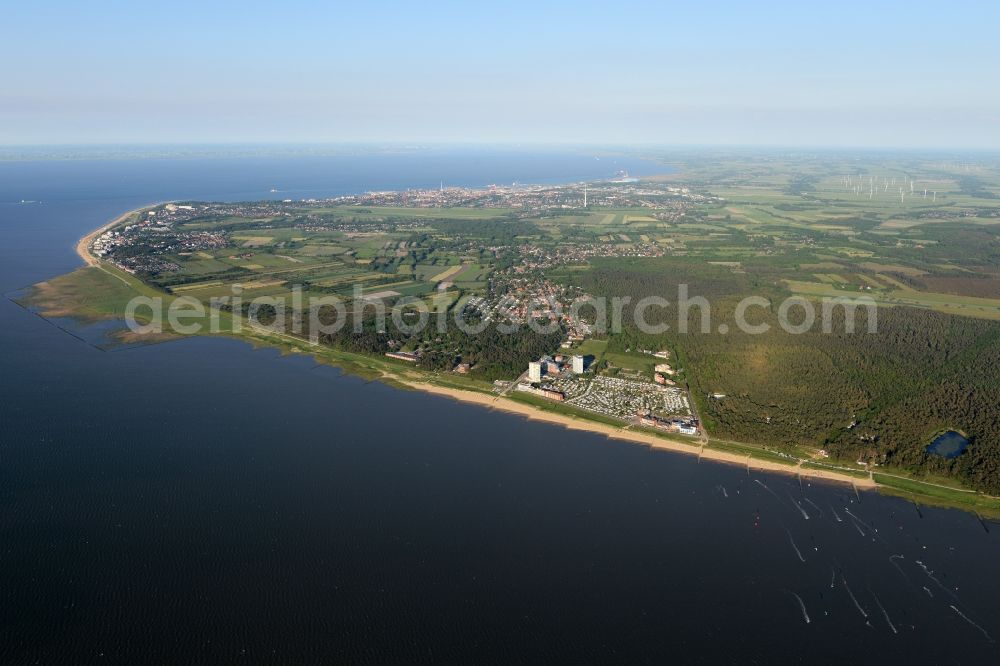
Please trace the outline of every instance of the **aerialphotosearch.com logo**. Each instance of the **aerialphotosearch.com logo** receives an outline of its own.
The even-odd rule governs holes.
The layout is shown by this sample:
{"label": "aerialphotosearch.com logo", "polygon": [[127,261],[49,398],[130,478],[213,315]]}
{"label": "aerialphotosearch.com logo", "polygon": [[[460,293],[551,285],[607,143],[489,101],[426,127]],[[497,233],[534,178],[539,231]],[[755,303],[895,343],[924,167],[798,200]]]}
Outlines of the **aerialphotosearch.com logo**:
{"label": "aerialphotosearch.com logo", "polygon": [[[436,333],[446,333],[450,321],[465,334],[477,336],[493,324],[502,335],[522,331],[525,326],[539,334],[551,334],[568,325],[599,336],[623,331],[628,321],[644,334],[659,335],[671,330],[670,318],[672,306],[676,332],[727,335],[732,329],[726,321],[713,328],[713,307],[706,297],[689,295],[688,284],[680,284],[675,302],[657,295],[634,299],[629,296],[604,297],[582,296],[566,304],[552,298],[526,300],[508,296],[492,302],[467,296],[452,305],[452,296],[438,292],[430,300],[409,296],[365,295],[357,285],[349,299],[337,295],[305,296],[301,285],[293,286],[288,294],[257,296],[248,300],[241,285],[233,285],[229,295],[212,297],[207,305],[192,296],[137,296],[128,302],[124,315],[128,328],[136,334],[159,334],[240,333],[245,327],[257,332],[293,335],[318,345],[324,335],[336,335],[350,324],[350,331],[359,334],[366,330],[387,331],[390,320],[395,331],[408,336],[420,335],[433,326]],[[869,334],[877,333],[877,305],[871,297],[826,297],[817,302],[797,295],[786,298],[776,306],[763,296],[753,295],[739,299],[728,318],[740,332],[750,335],[766,334],[777,326],[786,333],[796,335],[818,330],[831,334],[835,329],[854,334],[858,312],[865,312],[864,325]]]}

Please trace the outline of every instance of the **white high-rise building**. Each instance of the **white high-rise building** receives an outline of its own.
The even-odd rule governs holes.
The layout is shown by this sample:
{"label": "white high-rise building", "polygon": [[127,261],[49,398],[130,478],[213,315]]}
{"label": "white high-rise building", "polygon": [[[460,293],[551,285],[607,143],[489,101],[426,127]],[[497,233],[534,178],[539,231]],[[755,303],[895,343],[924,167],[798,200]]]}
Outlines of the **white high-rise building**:
{"label": "white high-rise building", "polygon": [[575,355],[572,359],[572,370],[574,374],[582,374],[584,371],[584,357],[580,355]]}
{"label": "white high-rise building", "polygon": [[542,364],[539,362],[529,362],[528,367],[528,378],[530,382],[541,382]]}

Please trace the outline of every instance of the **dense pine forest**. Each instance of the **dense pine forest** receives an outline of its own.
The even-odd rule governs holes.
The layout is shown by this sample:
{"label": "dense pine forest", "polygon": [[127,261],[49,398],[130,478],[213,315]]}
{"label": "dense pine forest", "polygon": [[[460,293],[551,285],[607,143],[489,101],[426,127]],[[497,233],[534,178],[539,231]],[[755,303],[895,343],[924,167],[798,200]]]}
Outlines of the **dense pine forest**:
{"label": "dense pine forest", "polygon": [[[858,460],[956,476],[981,490],[1000,494],[1000,323],[905,307],[880,307],[877,311],[877,331],[868,333],[868,310],[857,308],[853,333],[846,330],[844,309],[834,309],[831,333],[824,333],[818,323],[806,334],[788,334],[779,326],[775,307],[790,294],[771,281],[684,259],[663,258],[595,263],[593,270],[575,276],[586,290],[605,297],[662,295],[673,303],[670,308],[648,311],[648,321],[670,323],[670,331],[653,336],[641,333],[626,314],[626,330],[609,336],[609,349],[668,348],[675,351],[709,430],[714,436],[778,447],[800,444],[825,448],[834,458],[847,462]],[[688,334],[678,333],[676,299],[679,284],[686,283],[692,296],[704,296],[711,304],[712,332],[701,332],[701,309],[692,306],[688,313]],[[929,455],[924,451],[934,435],[949,428],[963,432],[971,441],[967,454],[950,461]],[[776,305],[769,310],[755,308],[746,317],[752,324],[769,324],[769,332],[754,335],[742,332],[732,324],[738,299],[750,294],[763,296]],[[718,333],[718,323],[728,323],[727,334]]]}

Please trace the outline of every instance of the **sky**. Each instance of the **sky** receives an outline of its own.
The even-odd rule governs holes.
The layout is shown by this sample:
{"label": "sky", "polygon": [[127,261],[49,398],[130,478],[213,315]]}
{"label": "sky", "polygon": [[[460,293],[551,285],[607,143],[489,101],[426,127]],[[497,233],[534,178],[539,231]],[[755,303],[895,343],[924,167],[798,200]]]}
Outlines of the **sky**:
{"label": "sky", "polygon": [[215,143],[285,143],[383,142],[825,146],[1000,149],[1000,59],[996,47],[1000,2],[711,2],[477,2],[186,2],[61,2],[0,0],[0,144]]}

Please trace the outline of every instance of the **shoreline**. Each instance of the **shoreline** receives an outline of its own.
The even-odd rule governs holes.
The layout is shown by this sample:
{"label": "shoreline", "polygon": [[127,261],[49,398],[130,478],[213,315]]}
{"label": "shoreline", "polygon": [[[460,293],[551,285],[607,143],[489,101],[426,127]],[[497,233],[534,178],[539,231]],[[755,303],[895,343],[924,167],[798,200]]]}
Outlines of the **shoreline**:
{"label": "shoreline", "polygon": [[750,457],[697,445],[668,439],[650,434],[619,428],[599,422],[546,411],[497,396],[493,396],[473,391],[444,387],[425,382],[396,377],[392,379],[413,389],[502,412],[523,416],[530,420],[561,426],[570,430],[577,430],[604,435],[609,439],[647,446],[651,449],[697,456],[702,459],[739,466],[760,471],[775,472],[833,482],[846,483],[861,489],[875,489],[879,486],[872,478],[859,478],[835,472],[779,463]]}
{"label": "shoreline", "polygon": [[167,202],[154,203],[146,204],[137,208],[129,210],[121,214],[109,222],[94,230],[79,239],[74,247],[77,254],[84,262],[88,266],[99,266],[102,260],[89,252],[90,245],[96,237],[100,236],[106,231],[118,225],[131,215],[138,213],[142,211],[162,204]]}

